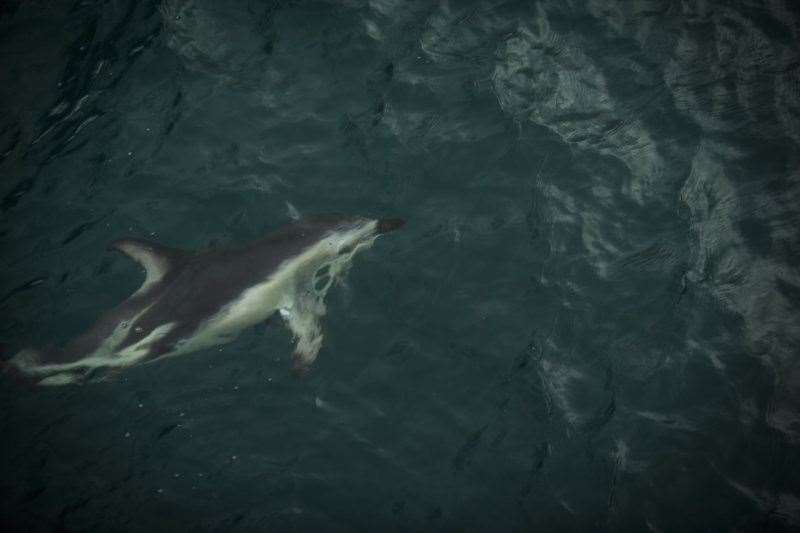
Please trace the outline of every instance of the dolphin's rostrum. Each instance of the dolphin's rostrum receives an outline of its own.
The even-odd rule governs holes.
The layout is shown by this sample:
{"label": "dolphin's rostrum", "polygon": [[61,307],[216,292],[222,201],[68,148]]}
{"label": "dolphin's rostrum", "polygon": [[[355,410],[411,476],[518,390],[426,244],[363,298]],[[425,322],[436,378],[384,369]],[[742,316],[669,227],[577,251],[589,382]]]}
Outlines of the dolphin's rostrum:
{"label": "dolphin's rostrum", "polygon": [[125,239],[114,242],[111,246],[140,263],[147,274],[142,286],[118,306],[102,315],[92,328],[61,348],[23,350],[5,364],[7,370],[40,385],[55,385],[79,382],[95,377],[102,370],[120,369],[138,363],[182,354],[231,341],[244,329],[264,321],[277,311],[295,336],[294,370],[304,372],[317,357],[323,337],[319,319],[325,314],[324,297],[332,283],[345,274],[357,252],[372,245],[377,235],[400,228],[402,219],[375,219],[339,216],[320,216],[307,218],[286,226],[254,242],[239,248],[194,252],[168,248],[140,239]]}

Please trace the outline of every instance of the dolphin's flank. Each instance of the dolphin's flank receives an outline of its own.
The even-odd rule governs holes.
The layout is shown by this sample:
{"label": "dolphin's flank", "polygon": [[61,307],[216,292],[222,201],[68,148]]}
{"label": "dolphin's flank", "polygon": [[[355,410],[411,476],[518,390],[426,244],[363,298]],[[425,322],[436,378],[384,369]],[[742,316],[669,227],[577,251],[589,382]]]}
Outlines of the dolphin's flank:
{"label": "dolphin's flank", "polygon": [[319,319],[325,314],[324,297],[332,284],[345,275],[356,252],[371,246],[378,235],[400,228],[405,222],[396,218],[384,219],[338,216],[321,216],[307,218],[279,229],[252,243],[238,248],[194,252],[169,248],[141,239],[125,239],[113,242],[111,247],[131,257],[144,268],[146,276],[141,288],[115,308],[103,314],[89,330],[62,347],[23,350],[3,365],[8,373],[38,385],[54,385],[83,382],[109,370],[121,369],[135,364],[187,353],[232,341],[244,329],[264,321],[277,311],[297,339],[293,359],[295,370],[302,373],[314,362],[324,339]]}

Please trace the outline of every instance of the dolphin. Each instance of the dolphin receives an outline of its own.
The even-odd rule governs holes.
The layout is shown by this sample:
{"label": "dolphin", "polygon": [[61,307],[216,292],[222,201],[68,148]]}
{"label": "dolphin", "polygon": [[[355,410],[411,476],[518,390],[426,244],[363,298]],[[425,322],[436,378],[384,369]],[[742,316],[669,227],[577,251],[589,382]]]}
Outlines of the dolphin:
{"label": "dolphin", "polygon": [[136,364],[179,355],[230,342],[242,331],[279,313],[297,340],[293,356],[293,371],[304,374],[317,357],[323,338],[320,320],[325,313],[324,297],[333,283],[345,275],[356,253],[371,246],[378,236],[403,226],[404,220],[396,218],[375,219],[350,216],[329,215],[305,218],[283,227],[250,244],[229,249],[192,251],[169,248],[142,239],[130,238],[115,241],[109,246],[138,262],[145,270],[145,280],[138,290],[116,307],[104,313],[90,329],[60,348],[24,349],[4,363],[5,370],[28,382],[40,385],[60,385],[95,380],[105,371],[117,371]]}

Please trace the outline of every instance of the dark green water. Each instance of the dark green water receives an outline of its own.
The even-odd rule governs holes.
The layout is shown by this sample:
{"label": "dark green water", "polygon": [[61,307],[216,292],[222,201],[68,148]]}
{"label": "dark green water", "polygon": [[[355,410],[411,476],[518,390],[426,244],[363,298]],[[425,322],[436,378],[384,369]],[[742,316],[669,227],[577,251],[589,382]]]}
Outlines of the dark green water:
{"label": "dark green water", "polygon": [[302,214],[333,212],[404,216],[410,223],[358,257],[346,283],[329,293],[323,350],[309,377],[290,376],[291,335],[278,322],[249,331],[230,345],[128,370],[108,383],[29,390],[5,378],[0,383],[0,525],[8,531],[350,531],[421,530],[518,531],[783,531],[800,527],[800,273],[800,151],[800,12],[793,1],[745,2],[594,1],[586,2],[272,2],[207,0],[3,2],[0,6],[1,340],[9,357],[26,346],[63,343],[137,288],[143,277],[136,264],[104,250],[113,239],[133,235],[188,249],[246,242]]}

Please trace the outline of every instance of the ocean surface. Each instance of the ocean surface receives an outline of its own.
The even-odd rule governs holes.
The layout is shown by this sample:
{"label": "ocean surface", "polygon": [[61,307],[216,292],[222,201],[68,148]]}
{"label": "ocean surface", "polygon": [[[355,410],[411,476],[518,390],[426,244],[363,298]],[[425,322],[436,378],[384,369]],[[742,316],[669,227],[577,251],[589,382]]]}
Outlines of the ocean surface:
{"label": "ocean surface", "polygon": [[183,248],[233,245],[254,239],[298,216],[333,212],[407,218],[408,224],[358,256],[344,283],[330,289],[323,349],[310,374],[300,380],[291,374],[292,336],[279,320],[247,331],[231,344],[127,370],[114,379],[85,385],[29,389],[4,376],[0,382],[0,527],[7,531],[796,531],[800,524],[800,6],[796,1],[489,1],[5,0],[0,5],[0,336],[5,360],[26,347],[64,343],[137,288],[144,278],[138,265],[106,248],[115,238],[140,237]]}

